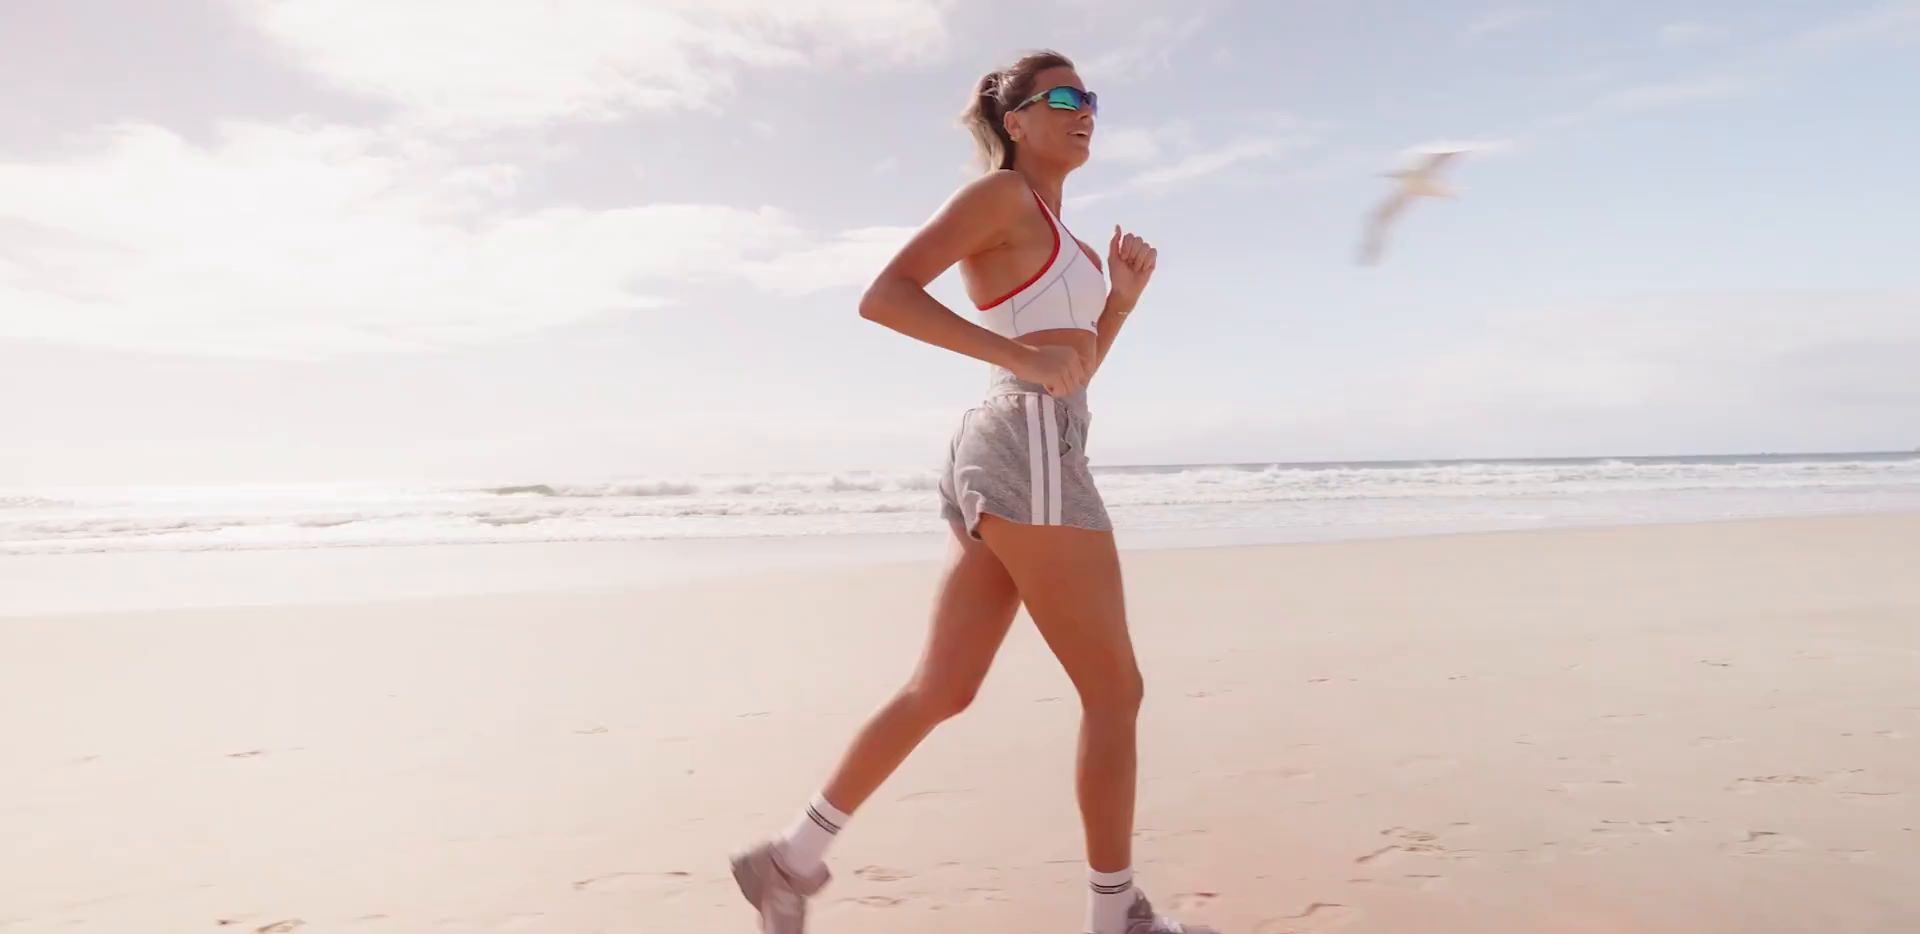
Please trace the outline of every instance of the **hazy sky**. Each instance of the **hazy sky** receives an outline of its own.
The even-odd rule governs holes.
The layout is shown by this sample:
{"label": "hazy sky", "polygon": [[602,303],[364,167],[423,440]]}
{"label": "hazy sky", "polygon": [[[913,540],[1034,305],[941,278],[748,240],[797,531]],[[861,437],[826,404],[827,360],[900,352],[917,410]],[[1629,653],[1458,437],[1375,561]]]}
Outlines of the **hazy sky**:
{"label": "hazy sky", "polygon": [[[405,478],[578,478],[688,471],[933,467],[958,414],[983,388],[983,366],[859,320],[854,299],[892,247],[967,177],[969,140],[954,120],[977,76],[1023,48],[1052,45],[1074,57],[1103,103],[1092,163],[1069,181],[1066,222],[1097,246],[1118,221],[1161,247],[1157,279],[1093,388],[1095,463],[1911,448],[1920,444],[1920,272],[1916,272],[1920,2],[1245,2],[846,0],[238,0],[192,3],[0,0],[0,480],[0,484]],[[1482,140],[1498,150],[1457,165],[1460,199],[1418,204],[1377,269],[1351,262],[1361,219],[1406,148],[1435,140]],[[953,274],[935,294],[968,311]]]}

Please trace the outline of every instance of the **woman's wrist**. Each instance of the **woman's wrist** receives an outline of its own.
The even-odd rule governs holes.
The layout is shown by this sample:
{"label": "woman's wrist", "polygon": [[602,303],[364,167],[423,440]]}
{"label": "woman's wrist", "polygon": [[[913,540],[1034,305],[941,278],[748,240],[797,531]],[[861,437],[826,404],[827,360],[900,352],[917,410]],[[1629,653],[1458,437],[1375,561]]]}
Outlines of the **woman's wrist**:
{"label": "woman's wrist", "polygon": [[1009,337],[1001,336],[1000,341],[1000,352],[997,359],[991,362],[1004,369],[1018,372],[1026,369],[1026,365],[1036,352],[1032,346]]}

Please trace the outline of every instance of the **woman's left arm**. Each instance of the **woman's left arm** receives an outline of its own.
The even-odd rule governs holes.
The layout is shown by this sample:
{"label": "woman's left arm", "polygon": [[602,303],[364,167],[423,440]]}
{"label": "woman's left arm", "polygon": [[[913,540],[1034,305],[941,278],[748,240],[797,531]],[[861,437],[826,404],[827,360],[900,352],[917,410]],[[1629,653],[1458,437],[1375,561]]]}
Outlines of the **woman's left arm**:
{"label": "woman's left arm", "polygon": [[1108,263],[1110,285],[1108,298],[1097,324],[1097,352],[1088,376],[1099,368],[1128,315],[1133,311],[1152,275],[1157,261],[1157,250],[1146,241],[1131,233],[1124,233],[1116,224],[1109,248]]}

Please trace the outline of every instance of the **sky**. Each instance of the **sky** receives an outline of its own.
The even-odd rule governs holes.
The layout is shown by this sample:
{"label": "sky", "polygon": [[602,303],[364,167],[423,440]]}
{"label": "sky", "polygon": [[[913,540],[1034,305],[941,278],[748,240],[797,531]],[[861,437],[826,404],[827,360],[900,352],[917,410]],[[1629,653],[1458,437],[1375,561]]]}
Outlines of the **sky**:
{"label": "sky", "polygon": [[[978,0],[215,0],[185,3],[0,0],[0,486],[596,477],[936,467],[959,415],[985,388],[985,365],[859,319],[857,295],[898,244],[976,170],[958,114],[978,76],[1031,47],[1065,51],[1102,102],[1092,161],[1069,179],[1063,220],[1101,250],[1117,222],[1160,248],[1155,279],[1091,388],[1095,465],[1896,449],[1920,447],[1920,274],[1914,264],[1920,0],[1649,2]],[[1363,219],[1410,150],[1452,140],[1480,147],[1449,170],[1459,196],[1415,205],[1376,267],[1353,262]],[[972,313],[952,272],[930,290],[958,313]]]}

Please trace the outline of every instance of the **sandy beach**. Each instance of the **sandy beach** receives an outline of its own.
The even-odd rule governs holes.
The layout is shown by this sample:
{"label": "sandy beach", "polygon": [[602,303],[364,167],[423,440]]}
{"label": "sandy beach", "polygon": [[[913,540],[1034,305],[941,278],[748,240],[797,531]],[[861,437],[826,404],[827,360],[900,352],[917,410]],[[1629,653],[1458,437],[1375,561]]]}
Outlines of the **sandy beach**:
{"label": "sandy beach", "polygon": [[[1129,603],[1147,681],[1137,870],[1156,901],[1232,934],[1303,932],[1701,932],[1861,934],[1920,931],[1920,574],[1920,515],[1552,531],[1127,553]],[[727,851],[784,825],[815,788],[855,725],[906,673],[920,642],[935,566],[921,561],[783,570],[639,589],[0,619],[0,932],[752,932],[755,924],[724,871]],[[819,934],[1078,932],[1084,872],[1070,782],[1076,707],[1064,677],[1023,622],[971,712],[943,728],[854,821],[831,856],[838,877],[816,906]]]}

